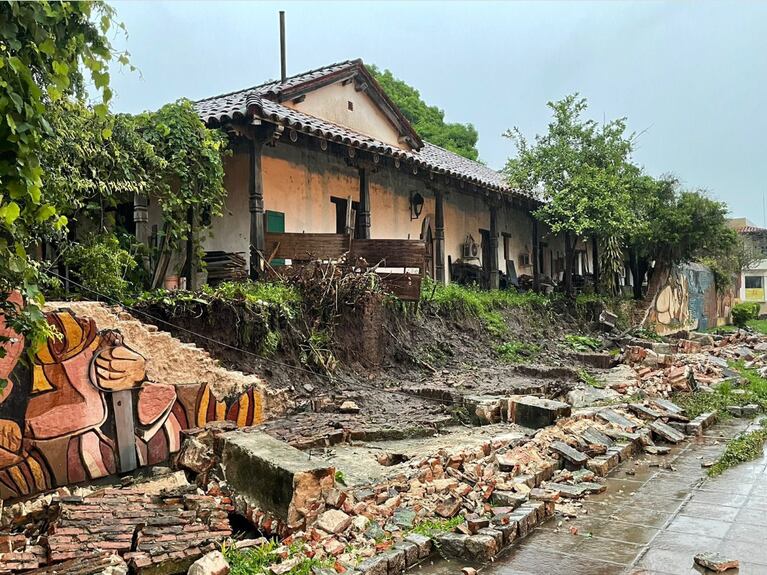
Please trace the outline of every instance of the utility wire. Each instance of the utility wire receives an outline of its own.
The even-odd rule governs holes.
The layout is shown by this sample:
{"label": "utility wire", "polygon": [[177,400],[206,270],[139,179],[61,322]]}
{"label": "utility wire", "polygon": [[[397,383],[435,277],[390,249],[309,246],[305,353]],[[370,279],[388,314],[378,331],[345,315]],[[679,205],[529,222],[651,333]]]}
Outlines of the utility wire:
{"label": "utility wire", "polygon": [[[75,281],[70,278],[65,278],[52,270],[47,270],[47,273],[89,292],[126,310],[133,314],[141,315],[155,322],[162,324],[223,347],[240,352],[270,364],[301,372],[333,382],[333,378],[327,374],[319,373],[308,369],[265,357],[246,349],[238,347],[172,323],[142,310],[130,306],[113,297],[101,293],[96,290]],[[401,395],[411,398],[417,398],[427,401],[448,405],[455,405],[454,401],[448,400],[411,393],[398,389],[384,389],[384,391]],[[381,388],[362,382],[356,381],[355,385],[375,391],[381,391]]]}

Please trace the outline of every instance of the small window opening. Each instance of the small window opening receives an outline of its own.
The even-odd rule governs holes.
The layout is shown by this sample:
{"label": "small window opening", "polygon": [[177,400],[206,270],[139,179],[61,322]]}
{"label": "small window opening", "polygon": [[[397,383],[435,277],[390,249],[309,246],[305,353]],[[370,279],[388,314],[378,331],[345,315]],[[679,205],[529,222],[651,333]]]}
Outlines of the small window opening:
{"label": "small window opening", "polygon": [[347,101],[347,106],[349,111],[353,111],[354,109],[354,105],[352,101]]}

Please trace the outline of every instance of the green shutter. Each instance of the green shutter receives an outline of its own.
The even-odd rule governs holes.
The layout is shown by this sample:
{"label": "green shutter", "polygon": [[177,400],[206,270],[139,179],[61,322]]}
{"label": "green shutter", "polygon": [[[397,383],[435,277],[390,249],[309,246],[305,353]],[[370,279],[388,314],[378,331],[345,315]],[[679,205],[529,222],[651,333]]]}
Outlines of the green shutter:
{"label": "green shutter", "polygon": [[[266,219],[266,232],[271,233],[285,233],[285,214],[281,212],[271,211],[267,210],[265,213]],[[271,266],[280,266],[285,264],[285,260],[276,258],[271,261]],[[268,257],[268,254],[264,255]]]}

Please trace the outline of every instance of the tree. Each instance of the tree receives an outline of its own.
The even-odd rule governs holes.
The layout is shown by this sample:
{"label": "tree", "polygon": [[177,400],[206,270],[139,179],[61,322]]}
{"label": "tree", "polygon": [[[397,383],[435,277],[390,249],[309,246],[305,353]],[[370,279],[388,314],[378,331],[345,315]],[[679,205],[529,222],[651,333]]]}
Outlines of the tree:
{"label": "tree", "polygon": [[421,138],[429,142],[472,160],[477,160],[479,155],[477,148],[478,132],[472,124],[446,123],[444,119],[445,112],[434,106],[430,106],[422,100],[419,92],[414,88],[403,81],[398,79],[388,70],[382,71],[372,64],[368,69],[384,91],[399,108]]}
{"label": "tree", "polygon": [[741,257],[736,233],[727,226],[727,207],[725,203],[713,200],[700,191],[686,191],[681,189],[678,180],[671,175],[656,179],[643,174],[634,180],[631,190],[631,205],[635,223],[625,238],[633,278],[635,299],[642,299],[642,284],[647,273],[659,278],[675,264],[692,261],[702,261],[715,257],[723,261]]}
{"label": "tree", "polygon": [[[137,116],[125,114],[98,114],[82,101],[65,99],[50,107],[49,116],[53,134],[42,145],[41,163],[46,173],[46,195],[59,214],[68,217],[71,242],[56,241],[65,262],[78,268],[78,261],[88,273],[81,274],[81,282],[94,289],[108,285],[105,279],[97,280],[94,270],[101,270],[100,276],[106,277],[110,269],[131,271],[132,266],[123,264],[136,250],[135,240],[130,242],[111,216],[119,204],[132,203],[135,194],[150,196],[162,209],[165,252],[169,252],[189,238],[192,226],[203,231],[202,214],[212,217],[221,214],[225,196],[223,158],[226,153],[227,137],[222,131],[206,128],[188,100],[182,100],[166,105],[156,112],[145,112]],[[128,251],[111,259],[116,265],[97,267],[93,262],[117,245],[119,237]],[[97,290],[115,297],[130,286],[123,280],[108,290]],[[80,229],[87,233],[73,233]]]}
{"label": "tree", "polygon": [[565,290],[571,294],[576,240],[580,237],[595,237],[605,239],[623,236],[633,223],[630,207],[630,186],[639,170],[630,162],[632,138],[626,134],[625,119],[616,119],[602,125],[582,117],[587,108],[587,101],[575,94],[560,101],[547,103],[553,115],[546,134],[536,136],[531,144],[517,127],[503,134],[513,140],[517,148],[517,157],[508,160],[504,170],[511,186],[539,196],[545,202],[535,213],[536,217],[547,224],[554,233],[565,233]]}
{"label": "tree", "polygon": [[67,222],[48,200],[44,185],[45,175],[40,163],[42,141],[52,133],[47,117],[49,105],[68,94],[83,94],[84,84],[83,69],[87,71],[102,99],[95,109],[100,114],[106,113],[110,98],[108,64],[114,56],[123,64],[128,64],[127,54],[114,54],[106,34],[114,27],[113,10],[103,2],[4,2],[0,4],[0,293],[21,288],[26,300],[26,307],[21,312],[4,300],[3,310],[10,325],[29,339],[31,352],[52,334],[45,321],[41,309],[43,298],[39,289],[39,268],[28,254],[29,248],[38,242],[45,230],[65,228]]}

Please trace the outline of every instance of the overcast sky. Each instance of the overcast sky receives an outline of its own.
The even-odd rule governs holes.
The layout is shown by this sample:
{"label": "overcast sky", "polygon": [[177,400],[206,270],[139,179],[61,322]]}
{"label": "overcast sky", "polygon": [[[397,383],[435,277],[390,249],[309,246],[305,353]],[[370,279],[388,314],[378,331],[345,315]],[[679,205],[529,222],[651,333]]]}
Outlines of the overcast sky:
{"label": "overcast sky", "polygon": [[136,112],[157,107],[181,97],[197,99],[254,85],[279,76],[279,9],[287,14],[287,58],[289,75],[355,57],[387,69],[418,89],[425,101],[445,110],[447,121],[472,122],[478,130],[480,157],[491,167],[500,169],[514,148],[500,133],[516,125],[529,135],[544,131],[549,117],[545,103],[577,91],[590,100],[590,115],[596,119],[626,116],[632,131],[642,132],[634,158],[652,174],[674,173],[689,187],[702,188],[729,204],[732,213],[766,226],[764,215],[767,112],[767,2],[714,1],[668,2],[348,2],[112,2],[129,32],[127,40],[116,38],[116,45],[127,48],[141,74],[115,70],[112,80],[118,111]]}

